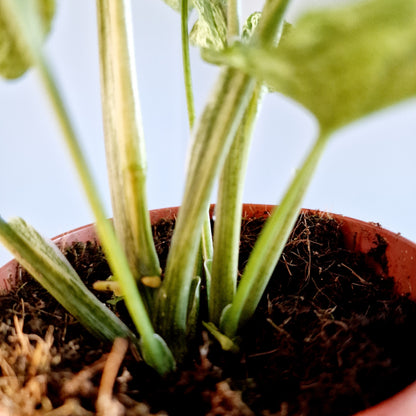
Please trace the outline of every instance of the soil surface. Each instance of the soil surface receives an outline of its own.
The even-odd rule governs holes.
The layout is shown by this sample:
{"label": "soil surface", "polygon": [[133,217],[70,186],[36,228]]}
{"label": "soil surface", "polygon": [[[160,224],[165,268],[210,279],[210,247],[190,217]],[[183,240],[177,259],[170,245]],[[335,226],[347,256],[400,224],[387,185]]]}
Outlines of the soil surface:
{"label": "soil surface", "polygon": [[[404,296],[395,295],[392,279],[383,279],[372,272],[362,257],[345,250],[339,224],[326,217],[301,215],[255,316],[241,335],[240,354],[225,353],[204,331],[189,357],[177,373],[162,379],[136,358],[134,353],[124,345],[106,345],[94,339],[35,282],[25,274],[21,286],[13,292],[0,298],[2,321],[0,325],[0,415],[163,415],[206,415],[347,416],[388,398],[415,380],[416,370],[416,341],[413,333],[416,326],[416,305]],[[65,254],[89,287],[97,280],[104,280],[111,274],[100,248],[92,244],[77,244]],[[264,220],[244,219],[242,229],[240,265],[242,269]],[[162,222],[153,227],[158,252],[164,265],[173,226],[172,222]],[[124,318],[125,310],[122,300],[110,305],[108,295],[99,293],[99,297]],[[383,263],[384,244],[382,240],[373,254],[378,262]],[[111,379],[111,362],[115,368]]]}

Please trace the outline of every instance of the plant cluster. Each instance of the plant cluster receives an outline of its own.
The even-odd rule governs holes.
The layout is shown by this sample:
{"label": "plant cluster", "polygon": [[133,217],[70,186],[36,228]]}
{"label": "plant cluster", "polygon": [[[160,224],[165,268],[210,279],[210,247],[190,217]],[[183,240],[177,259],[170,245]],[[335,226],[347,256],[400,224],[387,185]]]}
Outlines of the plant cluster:
{"label": "plant cluster", "polygon": [[[133,46],[130,0],[96,0],[105,144],[114,218],[113,224],[108,220],[61,93],[42,45],[51,24],[55,7],[54,0],[0,0],[0,74],[7,78],[17,78],[32,65],[38,73],[55,113],[95,217],[97,232],[113,274],[108,282],[96,282],[96,288],[107,287],[122,295],[137,330],[133,332],[89,291],[62,254],[22,219],[0,220],[0,239],[30,273],[71,313],[96,336],[111,341],[119,337],[127,338],[137,345],[144,360],[162,374],[172,371],[185,355],[189,339],[194,336],[200,317],[200,303],[208,304],[208,320],[203,324],[225,349],[238,349],[238,331],[254,313],[299,213],[302,199],[320,159],[335,131],[368,114],[416,95],[416,0],[363,0],[340,7],[307,12],[293,27],[284,21],[289,0],[266,0],[262,11],[253,13],[242,26],[238,0],[166,0],[167,4],[181,13],[183,58],[189,121],[192,134],[184,193],[165,269],[161,270],[154,245],[146,200],[146,154],[140,114]],[[242,192],[252,132],[263,95],[274,92],[285,94],[300,103],[315,116],[320,126],[319,135],[287,188],[286,193],[266,223],[238,282],[238,254],[242,206]],[[202,58],[221,67],[219,77],[202,113],[195,122],[189,51],[190,42],[200,49]],[[211,193],[218,182],[213,239],[208,212]],[[197,15],[196,23],[189,29],[189,13]],[[201,293],[207,298],[201,303]]]}

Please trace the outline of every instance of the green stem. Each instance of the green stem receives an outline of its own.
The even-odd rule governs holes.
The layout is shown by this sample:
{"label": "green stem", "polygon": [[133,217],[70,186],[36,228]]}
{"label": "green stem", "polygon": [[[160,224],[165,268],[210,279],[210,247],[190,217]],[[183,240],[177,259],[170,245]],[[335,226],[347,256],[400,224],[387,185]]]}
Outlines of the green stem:
{"label": "green stem", "polygon": [[[181,7],[181,26],[182,48],[184,79],[188,114],[189,125],[191,132],[194,126],[195,114],[194,97],[192,83],[189,44],[188,19],[188,0],[182,0]],[[213,257],[213,247],[211,227],[209,211],[207,211],[202,230],[201,246],[202,248],[202,257],[205,264],[209,271],[211,267],[210,263]],[[207,289],[209,292],[210,280],[210,273],[208,271],[207,282]]]}
{"label": "green stem", "polygon": [[239,8],[240,8],[239,0],[228,0],[227,5],[227,35],[228,47],[239,37],[240,33],[240,12]]}
{"label": "green stem", "polygon": [[170,248],[164,282],[159,293],[156,322],[161,332],[171,343],[177,356],[181,356],[185,350],[184,337],[186,330],[186,318],[189,296],[190,283],[193,277],[193,270],[194,260],[198,250],[202,227],[209,204],[209,200],[215,180],[224,162],[240,122],[255,86],[255,81],[239,72],[232,69],[225,69],[222,73],[216,87],[212,98],[206,108],[199,124],[193,144],[183,200],[178,216],[175,229]]}
{"label": "green stem", "polygon": [[[242,199],[243,187],[252,130],[254,123],[263,89],[260,83],[255,92],[240,129],[233,143],[223,169],[220,179],[214,235],[214,255],[211,278],[211,292],[208,302],[210,319],[218,326],[223,309],[231,304],[235,294],[238,269],[238,256],[241,220]],[[264,7],[262,22],[256,30],[254,37],[258,37],[264,42],[276,44],[280,37],[280,29],[282,25],[284,14],[288,1],[274,0],[268,0]],[[236,5],[229,3],[229,14]]]}
{"label": "green stem", "polygon": [[300,211],[301,202],[327,143],[329,138],[329,134],[322,134],[317,140],[303,164],[297,173],[283,199],[266,223],[253,249],[239,285],[233,303],[224,313],[221,322],[221,329],[228,337],[233,338],[239,329],[253,314],[263,293],[282,252]]}
{"label": "green stem", "polygon": [[187,109],[189,125],[191,131],[194,125],[195,117],[194,97],[193,94],[192,81],[190,59],[189,41],[188,22],[188,12],[189,8],[188,4],[188,0],[182,0],[181,5],[181,29],[182,51],[182,55],[184,76],[184,80],[186,96]]}
{"label": "green stem", "polygon": [[214,252],[211,277],[211,289],[208,303],[210,320],[218,326],[223,309],[233,301],[237,284],[239,246],[240,238],[241,219],[244,184],[252,133],[260,102],[263,95],[264,88],[258,84],[254,92],[242,123],[234,140],[220,176],[217,203],[215,213],[216,217],[214,231]]}
{"label": "green stem", "polygon": [[112,226],[107,218],[87,164],[82,152],[64,105],[52,76],[44,60],[40,59],[37,66],[56,115],[61,127],[66,143],[75,165],[96,220],[97,231],[108,261],[125,297],[125,303],[141,337],[142,348],[161,373],[169,372],[173,367],[165,357],[160,355],[161,349],[157,340],[145,306],[137,288],[135,280],[130,270],[126,255],[117,239]]}
{"label": "green stem", "polygon": [[[253,37],[253,42],[255,45],[258,41],[264,46],[272,46],[280,36],[280,34],[283,28],[284,17],[287,7],[291,0],[267,0],[263,8],[262,15],[259,24],[258,29]],[[279,22],[278,26],[275,22]]]}
{"label": "green stem", "polygon": [[[149,363],[155,367],[159,372],[164,373],[173,369],[174,365],[170,352],[156,336],[142,300],[137,288],[135,280],[130,270],[127,259],[115,235],[114,230],[106,215],[91,174],[69,116],[67,110],[49,66],[39,46],[33,43],[32,34],[22,18],[25,11],[24,7],[19,3],[9,0],[7,4],[10,16],[14,22],[16,38],[29,55],[40,76],[63,134],[64,139],[84,189],[86,195],[96,220],[97,232],[111,268],[120,285],[122,291],[126,296],[126,305],[129,311],[141,337],[142,352],[148,359]],[[39,16],[31,16],[33,20]]]}
{"label": "green stem", "polygon": [[209,206],[205,216],[202,229],[202,239],[201,243],[202,249],[202,256],[204,263],[204,267],[206,276],[206,282],[207,296],[209,297],[210,293],[211,283],[211,276],[212,262],[214,250],[213,243],[211,223],[210,212],[209,213]]}
{"label": "green stem", "polygon": [[[195,135],[188,169],[183,202],[177,220],[168,257],[165,278],[158,297],[156,319],[156,323],[162,334],[170,342],[176,357],[181,358],[186,350],[185,339],[188,301],[194,261],[198,249],[201,236],[201,228],[208,209],[210,195],[215,181],[225,160],[242,118],[256,85],[255,80],[231,68],[226,68],[222,72],[211,99],[208,102]],[[267,20],[267,33],[260,32],[260,36],[269,37],[273,32],[273,42],[282,24],[283,13],[274,13],[274,33],[272,24]],[[288,0],[277,0],[283,6],[287,5]],[[268,0],[266,7],[270,3],[274,4],[276,0]]]}
{"label": "green stem", "polygon": [[100,61],[103,117],[105,130],[105,142],[116,233],[120,240],[136,278],[160,275],[160,266],[153,240],[146,194],[146,153],[141,118],[137,84],[135,76],[136,72],[133,49],[133,39],[131,25],[130,0],[113,2],[106,0],[97,0],[98,34],[100,49]]}

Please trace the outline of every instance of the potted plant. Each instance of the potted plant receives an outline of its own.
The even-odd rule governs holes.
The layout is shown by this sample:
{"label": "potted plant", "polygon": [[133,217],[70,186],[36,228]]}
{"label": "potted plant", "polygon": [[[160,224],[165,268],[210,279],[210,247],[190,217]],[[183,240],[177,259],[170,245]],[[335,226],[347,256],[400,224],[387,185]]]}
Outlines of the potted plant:
{"label": "potted plant", "polygon": [[[62,97],[42,47],[42,42],[53,15],[53,1],[3,0],[0,4],[3,39],[1,69],[4,76],[17,77],[31,65],[36,68],[50,99],[96,219],[96,229],[114,278],[94,285],[109,288],[122,296],[134,328],[127,325],[88,291],[73,268],[55,246],[22,220],[0,221],[0,238],[27,270],[84,326],[97,337],[110,341],[127,338],[146,364],[165,377],[187,360],[190,342],[199,334],[201,305],[206,305],[205,329],[226,350],[236,350],[239,345],[239,335],[254,314],[299,215],[302,199],[320,159],[335,131],[361,117],[414,95],[416,88],[414,43],[416,39],[414,24],[416,4],[413,0],[369,0],[339,8],[308,13],[293,27],[283,22],[289,0],[267,0],[261,13],[253,13],[243,26],[240,21],[238,1],[185,0],[167,2],[181,12],[184,68],[189,120],[193,133],[183,200],[177,217],[165,268],[161,270],[153,239],[145,194],[146,162],[139,110],[131,32],[129,1],[97,0],[98,29],[105,142],[113,208],[113,224],[108,221]],[[314,114],[320,125],[319,135],[288,187],[286,194],[265,223],[239,279],[238,260],[242,211],[242,189],[252,130],[262,97],[268,91],[278,91],[298,101]],[[195,126],[189,58],[189,38],[199,47],[204,60],[222,66],[220,76],[203,112]],[[211,236],[209,202],[213,187],[218,179],[219,187],[215,211],[214,241]],[[188,33],[188,13],[193,6],[199,19]]]}

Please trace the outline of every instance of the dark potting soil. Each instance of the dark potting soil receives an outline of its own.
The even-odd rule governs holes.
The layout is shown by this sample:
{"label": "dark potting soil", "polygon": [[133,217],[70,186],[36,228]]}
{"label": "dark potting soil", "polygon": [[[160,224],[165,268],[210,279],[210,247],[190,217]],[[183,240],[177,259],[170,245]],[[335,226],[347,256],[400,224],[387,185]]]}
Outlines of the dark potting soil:
{"label": "dark potting soil", "polygon": [[[240,354],[225,353],[205,332],[178,373],[162,379],[128,352],[121,366],[113,391],[113,401],[117,402],[121,415],[208,415],[347,416],[375,404],[399,391],[416,379],[416,343],[413,333],[416,326],[416,305],[406,297],[394,294],[392,278],[384,279],[374,274],[362,256],[345,250],[339,224],[334,220],[326,217],[301,215],[254,318],[241,333]],[[94,339],[33,280],[25,275],[23,285],[13,292],[0,298],[2,321],[0,328],[0,412],[8,406],[17,415],[42,415],[54,408],[62,412],[55,415],[93,415],[103,367],[111,347]],[[75,245],[65,254],[89,287],[97,280],[105,280],[111,274],[99,247],[89,243]],[[240,268],[242,269],[264,221],[260,219],[244,219],[242,230]],[[163,221],[153,227],[156,246],[164,266],[173,224]],[[384,247],[382,239],[373,254],[382,265]],[[123,317],[125,309],[122,301],[110,306]],[[108,294],[97,293],[104,302],[109,301]],[[5,384],[13,378],[12,387]]]}

